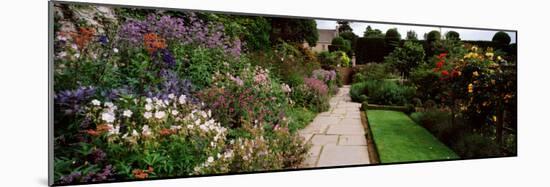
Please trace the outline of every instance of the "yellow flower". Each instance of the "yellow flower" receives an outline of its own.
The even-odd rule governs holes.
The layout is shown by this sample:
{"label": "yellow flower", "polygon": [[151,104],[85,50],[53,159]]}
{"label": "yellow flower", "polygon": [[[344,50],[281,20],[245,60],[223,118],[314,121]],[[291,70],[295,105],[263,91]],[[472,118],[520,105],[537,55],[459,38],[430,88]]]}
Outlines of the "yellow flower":
{"label": "yellow flower", "polygon": [[494,56],[494,53],[490,52],[488,52],[484,55],[486,56],[490,59],[492,60]]}
{"label": "yellow flower", "polygon": [[502,57],[501,56],[497,56],[497,60],[500,61],[502,61]]}
{"label": "yellow flower", "polygon": [[471,49],[473,51],[477,51],[479,49],[475,46],[472,46]]}
{"label": "yellow flower", "polygon": [[472,75],[474,76],[472,77],[478,77],[479,75],[480,74],[476,71],[474,71]]}
{"label": "yellow flower", "polygon": [[497,118],[494,114],[492,117],[492,118],[494,122],[497,122]]}
{"label": "yellow flower", "polygon": [[471,82],[468,86],[468,93],[473,93],[473,85]]}

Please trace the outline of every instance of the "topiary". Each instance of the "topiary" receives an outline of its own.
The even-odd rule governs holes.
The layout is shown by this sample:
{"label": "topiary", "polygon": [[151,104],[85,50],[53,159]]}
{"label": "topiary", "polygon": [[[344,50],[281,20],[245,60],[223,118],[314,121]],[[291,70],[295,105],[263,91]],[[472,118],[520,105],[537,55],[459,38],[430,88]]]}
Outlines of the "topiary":
{"label": "topiary", "polygon": [[501,46],[505,46],[510,44],[511,40],[510,36],[506,33],[502,31],[496,32],[492,39],[492,41],[496,43],[497,45]]}
{"label": "topiary", "polygon": [[461,40],[460,38],[460,34],[458,32],[454,31],[448,31],[445,35],[446,39],[449,40]]}
{"label": "topiary", "polygon": [[386,45],[389,47],[389,51],[393,51],[394,48],[398,46],[399,46],[399,41],[401,40],[401,36],[397,29],[398,28],[391,28],[386,31],[385,38]]}
{"label": "topiary", "polygon": [[439,31],[434,30],[432,31],[431,31],[427,34],[426,39],[429,43],[440,40],[441,39],[441,35]]}

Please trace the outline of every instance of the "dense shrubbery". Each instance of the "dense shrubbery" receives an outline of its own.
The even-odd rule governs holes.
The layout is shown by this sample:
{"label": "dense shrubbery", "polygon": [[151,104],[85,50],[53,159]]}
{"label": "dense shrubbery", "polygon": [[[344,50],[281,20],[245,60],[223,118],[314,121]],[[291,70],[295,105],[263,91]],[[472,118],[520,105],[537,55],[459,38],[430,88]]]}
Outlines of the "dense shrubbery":
{"label": "dense shrubbery", "polygon": [[366,100],[371,104],[394,105],[405,105],[411,100],[415,93],[415,89],[408,86],[400,85],[394,81],[386,80],[366,80],[368,81],[353,84],[350,91],[350,95],[353,101],[358,102],[362,102]]}
{"label": "dense shrubbery", "polygon": [[391,78],[391,75],[386,64],[366,64],[368,65],[363,65],[355,67],[354,72],[352,79],[352,83],[354,83],[363,82],[369,80],[380,80],[387,79]]}

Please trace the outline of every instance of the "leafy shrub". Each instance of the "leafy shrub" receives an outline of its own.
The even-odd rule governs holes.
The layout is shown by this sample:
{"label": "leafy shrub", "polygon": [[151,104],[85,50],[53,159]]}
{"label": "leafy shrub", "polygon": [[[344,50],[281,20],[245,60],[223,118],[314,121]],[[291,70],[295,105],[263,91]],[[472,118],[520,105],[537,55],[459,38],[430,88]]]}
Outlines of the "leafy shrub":
{"label": "leafy shrub", "polygon": [[392,67],[396,69],[406,77],[409,77],[409,72],[420,64],[422,65],[425,54],[423,47],[419,44],[411,41],[406,41],[402,47],[398,47],[391,53],[385,57],[384,63],[388,64]]}
{"label": "leafy shrub", "polygon": [[386,45],[385,43],[385,39],[382,37],[374,37],[372,38],[369,37],[365,38],[358,38],[357,41],[354,54],[356,55],[356,60],[357,64],[363,64],[373,62],[381,62],[383,61],[385,56],[389,53],[384,46]]}
{"label": "leafy shrub", "polygon": [[353,101],[358,102],[364,101],[365,97],[361,95],[366,95],[369,102],[374,104],[393,105],[403,105],[407,103],[414,95],[415,89],[407,86],[399,85],[393,81],[375,80],[368,80],[368,81],[352,85],[350,92]]}
{"label": "leafy shrub", "polygon": [[319,53],[317,58],[322,65],[330,66],[345,67],[349,67],[350,65],[351,60],[347,55],[345,52],[340,51],[328,52],[324,51],[320,53]]}
{"label": "leafy shrub", "polygon": [[322,112],[328,110],[330,106],[328,102],[329,99],[328,94],[329,89],[327,85],[323,81],[313,78],[304,78],[305,84],[295,87],[290,96],[293,102],[294,101],[297,106],[305,107],[313,111],[318,112]]}
{"label": "leafy shrub", "polygon": [[368,65],[356,66],[358,67],[354,70],[354,74],[352,78],[352,82],[354,83],[363,82],[367,80],[381,80],[390,78],[390,72],[388,72],[388,69],[386,64],[366,64]]}
{"label": "leafy shrub", "polygon": [[347,53],[349,53],[351,50],[351,43],[350,41],[345,39],[341,37],[335,37],[331,42],[331,46],[336,47],[335,51],[341,51]]}

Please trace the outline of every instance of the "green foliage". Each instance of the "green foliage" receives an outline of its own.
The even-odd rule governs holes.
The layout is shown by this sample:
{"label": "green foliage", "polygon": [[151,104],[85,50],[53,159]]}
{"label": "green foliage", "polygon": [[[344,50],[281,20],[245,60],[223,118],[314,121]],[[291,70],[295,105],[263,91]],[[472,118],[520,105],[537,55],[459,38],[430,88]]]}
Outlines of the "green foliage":
{"label": "green foliage", "polygon": [[437,41],[439,41],[441,39],[441,35],[439,31],[434,30],[432,31],[431,31],[427,34],[426,39],[427,42],[430,43]]}
{"label": "green foliage", "polygon": [[372,64],[363,65],[361,66],[357,66],[355,70],[354,69],[354,74],[352,78],[352,82],[354,83],[363,82],[369,80],[381,80],[390,78],[390,72],[389,72],[386,64],[376,64],[372,63]]}
{"label": "green foliage", "polygon": [[309,19],[284,18],[270,18],[272,31],[271,34],[271,41],[274,42],[281,41],[295,43],[301,43],[305,41],[311,46],[315,46],[317,42],[319,37],[315,20]]}
{"label": "green foliage", "polygon": [[347,53],[351,52],[351,43],[350,41],[338,36],[338,37],[333,38],[332,42],[331,40],[331,45],[337,48],[335,49]]}
{"label": "green foliage", "polygon": [[496,33],[495,34],[492,39],[492,41],[496,43],[501,46],[505,46],[510,44],[511,40],[510,36],[505,32],[501,31],[500,31]]}
{"label": "green foliage", "polygon": [[363,37],[368,38],[383,38],[384,36],[384,35],[381,30],[377,29],[372,29],[370,25],[368,25],[364,33]]}
{"label": "green foliage", "polygon": [[448,40],[461,40],[460,38],[460,34],[458,32],[454,31],[449,31],[445,34],[445,38]]}
{"label": "green foliage", "polygon": [[382,37],[368,37],[358,38],[357,41],[354,54],[356,55],[356,59],[358,64],[363,64],[373,62],[381,62],[384,60],[384,56],[388,55],[388,50],[384,47],[386,44],[382,34]]}
{"label": "green foliage", "polygon": [[202,48],[196,48],[190,52],[188,61],[188,65],[186,69],[185,68],[185,73],[191,82],[199,89],[209,86],[212,82],[212,75],[223,65],[224,59],[223,61],[224,55],[219,50]]}
{"label": "green foliage", "polygon": [[386,31],[385,38],[385,42],[387,46],[389,51],[394,51],[392,50],[399,46],[401,38],[401,36],[397,29],[398,28],[391,28]]}
{"label": "green foliage", "polygon": [[310,110],[316,112],[322,112],[327,110],[330,108],[329,101],[329,97],[326,95],[321,95],[315,92],[315,91],[304,84],[298,86],[293,88],[294,89],[291,93],[290,98],[294,101],[296,106],[308,108]]}
{"label": "green foliage", "polygon": [[369,103],[375,104],[390,105],[405,105],[411,100],[415,93],[415,88],[407,86],[399,85],[394,81],[384,80],[369,80],[365,82],[357,83],[353,84],[350,90],[350,96],[352,97],[352,101],[356,102],[360,102],[364,101],[365,97],[361,95],[366,95],[368,99]]}
{"label": "green foliage", "polygon": [[393,68],[400,72],[404,77],[408,77],[411,70],[415,68],[419,65],[423,63],[423,59],[425,58],[425,53],[423,48],[420,44],[410,41],[406,41],[402,47],[398,47],[391,53],[385,57],[384,63],[389,64]]}
{"label": "green foliage", "polygon": [[331,52],[323,51],[318,54],[317,58],[322,65],[332,66],[345,67],[349,67],[350,65],[351,60],[344,51],[337,51]]}
{"label": "green foliage", "polygon": [[288,109],[286,115],[287,113],[287,117],[289,120],[289,128],[290,132],[298,132],[296,131],[302,129],[305,127],[311,122],[312,122],[316,115],[316,113],[306,108],[302,107],[294,107]]}
{"label": "green foliage", "polygon": [[413,30],[409,30],[408,32],[407,30],[406,39],[406,40],[410,40],[414,41],[418,40],[417,33]]}
{"label": "green foliage", "polygon": [[354,31],[353,30],[350,25],[349,23],[351,22],[347,21],[337,21],[338,25],[339,25],[338,30],[339,33],[350,32]]}

